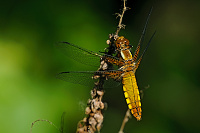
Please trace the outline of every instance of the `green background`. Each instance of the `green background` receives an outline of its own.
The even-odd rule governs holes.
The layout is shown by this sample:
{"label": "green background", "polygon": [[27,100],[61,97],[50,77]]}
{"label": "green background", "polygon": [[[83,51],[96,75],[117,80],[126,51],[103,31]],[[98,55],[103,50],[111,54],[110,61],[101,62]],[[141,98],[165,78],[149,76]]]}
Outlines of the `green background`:
{"label": "green background", "polygon": [[[45,0],[41,1],[9,0],[0,2],[0,133],[25,133],[30,132],[31,123],[39,119],[46,119],[52,121],[59,129],[62,112],[66,112],[65,119],[65,132],[70,133],[75,132],[78,121],[84,117],[84,110],[87,101],[90,96],[90,88],[75,84],[64,82],[55,78],[56,74],[63,71],[97,70],[97,68],[86,66],[75,61],[67,58],[57,50],[54,44],[60,41],[67,41],[93,51],[101,51],[107,46],[106,43],[109,34],[115,32],[118,21],[115,15],[122,8],[120,0],[105,0],[93,1],[89,0],[83,1],[79,0],[73,1],[67,0],[49,1]],[[179,132],[184,133],[195,133],[200,131],[200,95],[200,87],[199,83],[200,69],[200,51],[200,18],[199,14],[200,10],[200,1],[196,0],[178,0],[170,1],[166,0],[158,1],[153,0],[133,1],[129,0],[127,5],[132,10],[126,11],[123,22],[127,28],[119,33],[129,39],[134,49],[136,46],[142,31],[146,18],[151,6],[154,7],[147,30],[144,47],[155,30],[157,31],[155,36],[136,73],[139,88],[142,89],[149,85],[150,87],[144,91],[144,95],[142,101],[142,108],[143,110],[142,121],[137,122],[133,117],[125,126],[125,133],[175,133]],[[104,114],[104,118],[102,133],[118,132],[120,128],[127,106],[123,94],[122,87],[107,89],[103,100],[108,103],[108,107]],[[33,128],[33,133],[55,133],[59,131],[47,122],[37,122]]]}

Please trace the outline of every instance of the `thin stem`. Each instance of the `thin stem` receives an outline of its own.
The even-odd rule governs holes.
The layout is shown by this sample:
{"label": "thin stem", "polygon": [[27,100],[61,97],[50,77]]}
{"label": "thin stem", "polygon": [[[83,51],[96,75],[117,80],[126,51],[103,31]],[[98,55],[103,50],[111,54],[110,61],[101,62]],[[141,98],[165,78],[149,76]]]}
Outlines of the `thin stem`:
{"label": "thin stem", "polygon": [[32,133],[32,130],[35,123],[41,121],[45,121],[49,123],[49,124],[54,126],[57,130],[59,130],[55,124],[52,124],[54,123],[50,121],[45,119],[39,119],[35,121],[34,121],[31,126],[30,133]]}
{"label": "thin stem", "polygon": [[126,113],[123,121],[120,129],[119,133],[125,133],[123,131],[126,123],[128,122],[129,118],[131,118],[130,110],[128,109]]}
{"label": "thin stem", "polygon": [[119,31],[123,28],[125,28],[125,26],[126,25],[122,24],[122,20],[125,12],[128,8],[126,6],[126,0],[124,0],[123,6],[124,4],[124,6],[121,14],[117,13],[117,17],[120,17],[119,23],[117,27],[117,31],[116,31],[115,35],[118,35]]}

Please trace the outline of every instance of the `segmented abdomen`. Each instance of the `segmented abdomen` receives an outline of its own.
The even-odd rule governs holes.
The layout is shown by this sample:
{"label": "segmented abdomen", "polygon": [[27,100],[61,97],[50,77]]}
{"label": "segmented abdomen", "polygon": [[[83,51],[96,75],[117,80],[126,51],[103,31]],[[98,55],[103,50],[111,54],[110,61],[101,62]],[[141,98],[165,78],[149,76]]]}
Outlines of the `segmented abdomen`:
{"label": "segmented abdomen", "polygon": [[127,72],[125,73],[124,73],[122,81],[123,85],[124,94],[126,99],[126,101],[130,110],[133,115],[138,121],[141,120],[141,111],[142,113],[141,106],[140,97],[138,88],[134,72]]}

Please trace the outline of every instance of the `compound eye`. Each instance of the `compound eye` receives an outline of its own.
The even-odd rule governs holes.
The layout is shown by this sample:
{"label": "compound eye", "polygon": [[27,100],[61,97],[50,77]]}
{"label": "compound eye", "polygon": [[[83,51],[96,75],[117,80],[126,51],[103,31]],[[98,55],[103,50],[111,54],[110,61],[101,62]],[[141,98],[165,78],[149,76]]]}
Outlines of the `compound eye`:
{"label": "compound eye", "polygon": [[124,40],[125,45],[129,45],[129,40],[127,39]]}

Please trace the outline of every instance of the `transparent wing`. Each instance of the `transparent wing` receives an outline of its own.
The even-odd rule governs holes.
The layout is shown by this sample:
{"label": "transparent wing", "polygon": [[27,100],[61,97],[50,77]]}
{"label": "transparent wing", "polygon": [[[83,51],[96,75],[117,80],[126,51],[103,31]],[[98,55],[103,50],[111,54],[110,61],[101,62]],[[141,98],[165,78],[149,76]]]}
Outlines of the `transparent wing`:
{"label": "transparent wing", "polygon": [[[70,82],[75,84],[79,84],[90,87],[94,87],[94,83],[97,82],[98,79],[96,79],[96,80],[92,78],[95,75],[109,75],[109,77],[111,76],[110,75],[115,72],[113,71],[119,71],[117,70],[113,70],[111,71],[76,71],[66,72],[62,72],[56,75],[57,78],[67,82]],[[107,88],[112,88],[120,85],[121,84],[119,80],[117,81],[111,78],[110,78],[109,79],[104,81],[104,87]]]}
{"label": "transparent wing", "polygon": [[64,81],[69,82],[76,84],[80,84],[86,86],[93,87],[95,82],[96,81],[92,79],[92,78],[95,73],[95,71],[79,71],[75,72],[77,71],[74,71],[70,72],[62,72],[56,75],[56,78],[60,79]]}
{"label": "transparent wing", "polygon": [[91,66],[99,67],[100,63],[100,57],[104,56],[103,55],[102,53],[96,53],[92,51],[85,49],[73,44],[66,42],[59,42],[61,43],[56,43],[56,47],[57,47],[66,55],[67,55],[68,58],[71,58],[77,61],[78,62]]}

